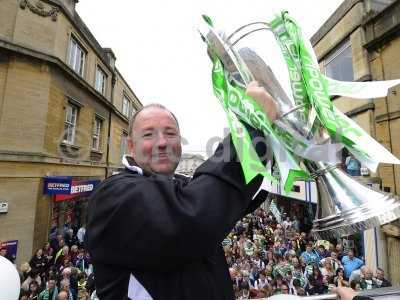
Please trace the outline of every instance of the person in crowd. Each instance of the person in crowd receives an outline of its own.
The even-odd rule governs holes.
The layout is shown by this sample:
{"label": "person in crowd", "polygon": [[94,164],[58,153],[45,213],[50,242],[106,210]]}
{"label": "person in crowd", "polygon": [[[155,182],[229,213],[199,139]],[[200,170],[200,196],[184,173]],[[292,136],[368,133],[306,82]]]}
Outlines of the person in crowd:
{"label": "person in crowd", "polygon": [[385,274],[383,269],[381,268],[377,268],[376,273],[375,279],[376,283],[376,287],[379,288],[384,287],[388,287],[392,286],[391,282],[386,279],[385,278]]}
{"label": "person in crowd", "polygon": [[77,255],[78,257],[79,250],[78,246],[75,244],[71,246],[70,249],[69,255],[70,259],[72,265],[75,265],[76,259]]}
{"label": "person in crowd", "polygon": [[70,249],[73,245],[77,245],[79,243],[78,240],[74,234],[73,229],[71,228],[67,230],[64,236],[64,239],[66,244]]}
{"label": "person in crowd", "polygon": [[327,258],[323,260],[325,261],[322,264],[322,268],[320,268],[321,272],[324,277],[326,282],[329,284],[334,284],[334,279],[335,273],[333,269],[332,264],[330,257]]}
{"label": "person in crowd", "polygon": [[70,281],[67,279],[63,279],[60,283],[60,290],[61,290],[59,294],[62,292],[65,292],[67,297],[66,299],[69,300],[77,300],[73,290],[70,287]]}
{"label": "person in crowd", "polygon": [[308,276],[308,286],[307,293],[310,295],[317,295],[324,294],[326,291],[327,286],[324,284],[326,283],[322,274],[317,264],[313,264],[312,267],[312,274]]}
{"label": "person in crowd", "polygon": [[342,258],[342,263],[344,270],[344,274],[346,279],[349,279],[353,271],[360,269],[360,267],[364,265],[364,262],[360,259],[354,256],[354,254],[353,250],[349,250],[347,255]]}
{"label": "person in crowd", "polygon": [[39,289],[39,284],[35,281],[34,280],[29,283],[28,298],[30,300],[38,300],[40,290]]}
{"label": "person in crowd", "polygon": [[324,245],[320,244],[317,248],[317,253],[319,262],[323,259],[331,255],[330,254],[325,248]]}
{"label": "person in crowd", "polygon": [[377,288],[376,281],[373,277],[373,273],[371,269],[367,267],[360,281],[360,288],[363,290],[369,290],[375,288]]}
{"label": "person in crowd", "polygon": [[29,296],[28,292],[22,292],[19,297],[19,300],[29,300]]}
{"label": "person in crowd", "polygon": [[82,247],[84,246],[84,241],[86,232],[86,228],[85,225],[82,225],[79,229],[76,236],[77,236],[78,242],[79,242],[79,246]]}
{"label": "person in crowd", "polygon": [[346,169],[347,173],[352,176],[359,176],[361,175],[360,170],[361,166],[360,162],[356,159],[354,157],[351,153],[350,155],[346,157],[345,161]]}
{"label": "person in crowd", "polygon": [[28,277],[29,276],[32,269],[29,264],[28,262],[22,262],[19,268],[19,270],[20,282],[23,283]]}
{"label": "person in crowd", "polygon": [[82,247],[80,250],[79,248],[78,254],[75,260],[74,266],[83,272],[86,272],[90,265],[90,261],[88,257],[86,256],[85,255],[85,251]]}
{"label": "person in crowd", "polygon": [[52,277],[51,276],[47,282],[46,287],[39,295],[38,300],[56,300],[57,298],[58,293],[58,289],[56,285],[56,279]]}
{"label": "person in crowd", "polygon": [[57,300],[70,300],[73,298],[69,297],[69,296],[68,292],[67,292],[63,290],[64,291],[60,291],[58,295]]}
{"label": "person in crowd", "polygon": [[330,259],[333,271],[336,273],[336,271],[340,268],[342,268],[342,266],[341,262],[338,257],[338,252],[337,254],[336,250],[332,250],[330,254]]}
{"label": "person in crowd", "polygon": [[57,253],[64,245],[65,247],[65,242],[62,234],[56,234],[56,236],[51,238],[49,242],[50,243],[50,247],[53,249],[54,253]]}
{"label": "person in crowd", "polygon": [[70,259],[69,248],[69,246],[65,245],[56,253],[55,260],[55,265],[59,267],[63,265],[66,258]]}
{"label": "person in crowd", "polygon": [[45,272],[48,266],[48,261],[46,257],[46,256],[43,255],[43,251],[40,247],[32,257],[29,263],[30,266],[37,271],[39,275],[43,278],[45,274]]}
{"label": "person in crowd", "polygon": [[347,287],[349,286],[349,282],[345,280],[344,269],[342,268],[338,268],[336,271],[336,275],[334,279],[334,283],[336,287]]}
{"label": "person in crowd", "polygon": [[282,294],[289,294],[289,287],[287,283],[283,282],[280,286],[281,295]]}
{"label": "person in crowd", "polygon": [[265,288],[268,284],[269,283],[265,273],[264,271],[261,271],[257,280],[255,280],[254,287],[255,289],[259,290]]}
{"label": "person in crowd", "polygon": [[337,255],[337,259],[341,262],[342,260],[345,255],[344,251],[343,250],[343,245],[339,243],[338,243],[335,248],[336,250]]}
{"label": "person in crowd", "polygon": [[317,263],[318,265],[319,261],[319,258],[313,247],[312,243],[308,243],[306,247],[306,251],[304,251],[301,255],[307,265]]}
{"label": "person in crowd", "polygon": [[14,264],[15,258],[11,256],[8,252],[8,251],[7,247],[3,246],[0,246],[0,256],[2,256],[7,259],[12,263]]}
{"label": "person in crowd", "polygon": [[47,267],[51,266],[53,264],[54,260],[54,250],[51,246],[50,242],[46,242],[43,247],[42,249],[43,253],[43,256],[46,258],[47,262]]}
{"label": "person in crowd", "polygon": [[23,283],[22,281],[21,288],[22,290],[29,291],[31,281],[35,281],[38,286],[41,286],[42,282],[41,278],[37,270],[33,269],[31,269],[27,277]]}

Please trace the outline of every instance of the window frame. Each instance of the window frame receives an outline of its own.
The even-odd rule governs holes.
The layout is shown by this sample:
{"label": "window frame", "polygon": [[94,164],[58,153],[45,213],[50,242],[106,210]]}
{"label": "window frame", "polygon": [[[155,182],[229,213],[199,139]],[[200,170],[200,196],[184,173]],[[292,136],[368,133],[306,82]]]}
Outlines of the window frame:
{"label": "window frame", "polygon": [[[94,151],[101,151],[101,140],[103,124],[103,119],[97,116],[95,116],[93,120],[92,136],[91,141],[91,149]],[[95,147],[94,140],[97,140],[97,147]]]}
{"label": "window frame", "polygon": [[[64,144],[73,145],[75,144],[75,138],[77,123],[79,108],[78,106],[68,102],[65,110],[64,129],[64,133],[63,142]],[[69,113],[68,112],[69,108],[71,108],[71,118],[69,121],[68,117]],[[72,138],[68,139],[69,135],[69,131],[72,127],[71,137]],[[67,139],[65,139],[65,136],[67,136]],[[74,113],[75,111],[75,115],[74,117]]]}
{"label": "window frame", "polygon": [[[130,118],[131,106],[131,101],[124,93],[122,101],[122,114],[129,119]],[[125,103],[125,99],[127,103],[127,112],[125,108],[125,106],[126,108]]]}
{"label": "window frame", "polygon": [[[328,55],[327,54],[323,60],[323,63],[324,75],[327,76],[327,66],[337,58],[345,51],[349,48],[351,53],[351,43],[349,38],[347,38],[336,46],[336,47],[332,49]],[[354,80],[354,79],[353,56],[351,54],[352,68],[352,78],[350,81]],[[338,80],[342,80],[344,79],[338,78],[333,78],[332,79]]]}
{"label": "window frame", "polygon": [[[72,33],[70,36],[69,42],[69,46],[68,61],[67,60],[68,65],[73,71],[79,75],[79,76],[84,77],[84,75],[86,64],[87,51],[86,50],[79,41]],[[81,59],[78,71],[77,69],[77,65],[78,49],[79,49]]]}
{"label": "window frame", "polygon": [[[95,89],[103,95],[105,95],[106,91],[108,77],[106,72],[97,64],[96,66],[95,77],[95,83],[94,85]],[[103,81],[101,85],[102,86],[98,86],[100,77]]]}

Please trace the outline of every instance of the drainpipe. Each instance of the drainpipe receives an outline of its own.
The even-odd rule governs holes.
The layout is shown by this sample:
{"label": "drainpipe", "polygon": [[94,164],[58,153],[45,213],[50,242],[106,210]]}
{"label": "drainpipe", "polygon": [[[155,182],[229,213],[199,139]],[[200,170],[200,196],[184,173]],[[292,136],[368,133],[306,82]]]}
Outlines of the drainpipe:
{"label": "drainpipe", "polygon": [[[107,141],[106,161],[105,176],[105,178],[107,178],[109,166],[110,149],[111,145],[111,124],[112,112],[112,108],[109,108],[108,126]],[[114,102],[114,89],[116,81],[116,79],[115,72],[113,72],[112,78],[111,97],[111,103],[113,106]]]}

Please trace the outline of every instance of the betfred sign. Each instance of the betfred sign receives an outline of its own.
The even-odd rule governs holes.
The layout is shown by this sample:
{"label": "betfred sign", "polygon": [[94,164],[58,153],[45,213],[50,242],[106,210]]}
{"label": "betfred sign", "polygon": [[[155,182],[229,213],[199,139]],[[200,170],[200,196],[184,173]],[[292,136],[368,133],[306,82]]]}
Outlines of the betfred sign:
{"label": "betfred sign", "polygon": [[60,201],[70,199],[80,195],[89,195],[100,182],[100,180],[74,180],[69,177],[46,177],[44,181],[44,194],[51,195],[56,195],[55,200]]}
{"label": "betfred sign", "polygon": [[93,191],[94,187],[94,184],[90,182],[90,183],[85,184],[79,183],[74,183],[76,184],[72,183],[71,188],[71,194],[74,194],[85,193]]}
{"label": "betfred sign", "polygon": [[44,180],[44,194],[49,195],[66,194],[70,194],[72,177],[60,177],[56,176],[58,177],[45,177]]}

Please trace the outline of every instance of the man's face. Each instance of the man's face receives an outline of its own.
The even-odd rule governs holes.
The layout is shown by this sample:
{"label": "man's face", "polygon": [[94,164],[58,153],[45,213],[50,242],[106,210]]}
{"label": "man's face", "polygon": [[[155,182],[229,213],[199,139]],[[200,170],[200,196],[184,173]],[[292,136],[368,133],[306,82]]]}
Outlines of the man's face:
{"label": "man's face", "polygon": [[49,290],[53,290],[55,286],[55,281],[53,280],[49,280],[48,283],[48,288]]}
{"label": "man's face", "polygon": [[3,248],[3,249],[0,250],[0,255],[4,257],[5,255],[6,257],[7,251],[7,250]]}
{"label": "man's face", "polygon": [[353,251],[350,251],[348,252],[348,256],[351,260],[354,256],[354,255]]}
{"label": "man's face", "polygon": [[155,107],[151,107],[140,112],[136,119],[132,129],[132,140],[129,140],[129,147],[132,156],[138,165],[147,171],[169,175],[173,174],[179,162],[181,155],[181,140],[179,130],[176,122],[171,113],[161,108]]}
{"label": "man's face", "polygon": [[372,271],[369,269],[368,268],[365,272],[365,278],[368,279],[372,279],[373,275]]}
{"label": "man's face", "polygon": [[286,285],[282,285],[281,288],[282,294],[288,294],[288,287]]}
{"label": "man's face", "polygon": [[331,252],[331,258],[335,260],[337,259],[337,253],[335,252]]}
{"label": "man's face", "polygon": [[292,261],[293,266],[296,268],[299,266],[299,262],[297,258],[293,258]]}

